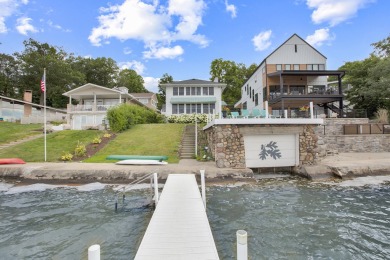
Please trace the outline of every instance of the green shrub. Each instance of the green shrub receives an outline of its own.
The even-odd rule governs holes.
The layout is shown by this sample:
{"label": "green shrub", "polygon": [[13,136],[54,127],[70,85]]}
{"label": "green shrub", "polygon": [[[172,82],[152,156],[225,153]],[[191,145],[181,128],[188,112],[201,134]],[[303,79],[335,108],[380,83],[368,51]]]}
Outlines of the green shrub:
{"label": "green shrub", "polygon": [[86,154],[86,147],[82,142],[78,142],[77,146],[76,147],[74,152],[75,156],[80,157],[85,156]]}
{"label": "green shrub", "polygon": [[99,144],[103,141],[102,140],[100,136],[96,136],[92,141],[93,144]]}
{"label": "green shrub", "polygon": [[63,161],[71,161],[73,157],[73,155],[71,153],[67,152],[63,152],[62,156],[59,158]]}
{"label": "green shrub", "polygon": [[164,123],[164,117],[160,115],[156,112],[137,105],[129,104],[122,104],[111,108],[107,112],[107,117],[111,130],[115,132],[120,132],[124,131],[128,129],[133,125],[137,124],[156,123]]}

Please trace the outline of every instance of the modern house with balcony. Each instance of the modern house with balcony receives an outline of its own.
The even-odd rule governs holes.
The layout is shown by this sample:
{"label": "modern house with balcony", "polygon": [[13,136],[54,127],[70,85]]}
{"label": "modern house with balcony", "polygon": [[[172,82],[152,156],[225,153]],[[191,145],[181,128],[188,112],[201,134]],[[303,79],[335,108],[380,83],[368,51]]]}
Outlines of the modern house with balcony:
{"label": "modern house with balcony", "polygon": [[[69,97],[69,102],[67,106],[67,122],[73,130],[77,130],[100,127],[105,124],[104,120],[106,116],[106,113],[109,108],[122,103],[131,103],[146,107],[148,107],[128,93],[128,89],[124,87],[114,88],[112,89],[89,83],[69,91],[63,94],[64,96]],[[77,100],[78,104],[73,106],[72,100]]]}
{"label": "modern house with balcony", "polygon": [[172,83],[161,84],[161,87],[165,89],[166,97],[165,111],[162,112],[167,116],[178,114],[215,114],[221,115],[222,93],[227,84],[215,82],[196,79],[189,79],[191,80],[176,81],[170,82]]}
{"label": "modern house with balcony", "polygon": [[[254,108],[263,110],[267,100],[269,113],[279,116],[283,116],[286,110],[289,117],[299,116],[299,111],[308,106],[310,102],[313,102],[316,114],[330,115],[332,111],[336,112],[343,109],[343,100],[344,96],[342,92],[341,80],[344,75],[344,71],[332,70],[326,70],[326,57],[296,34],[294,34],[261,62],[254,73],[250,77],[241,88],[241,100],[235,104],[236,108],[251,110]],[[336,82],[336,86],[328,83],[328,76],[333,76]]]}

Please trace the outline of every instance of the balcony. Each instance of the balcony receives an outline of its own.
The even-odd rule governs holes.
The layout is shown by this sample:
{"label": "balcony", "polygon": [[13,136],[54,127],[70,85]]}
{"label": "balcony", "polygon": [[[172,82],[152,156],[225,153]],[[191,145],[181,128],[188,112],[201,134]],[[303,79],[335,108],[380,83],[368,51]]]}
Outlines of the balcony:
{"label": "balcony", "polygon": [[112,105],[99,105],[95,104],[89,105],[69,105],[68,103],[67,109],[68,113],[86,112],[90,112],[104,113],[110,108],[115,106],[118,104]]}

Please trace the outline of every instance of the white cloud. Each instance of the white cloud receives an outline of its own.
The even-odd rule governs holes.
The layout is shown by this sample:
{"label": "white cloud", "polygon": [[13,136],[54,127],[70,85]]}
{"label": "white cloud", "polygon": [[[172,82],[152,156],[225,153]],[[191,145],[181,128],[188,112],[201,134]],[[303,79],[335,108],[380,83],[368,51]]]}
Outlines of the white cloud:
{"label": "white cloud", "polygon": [[28,4],[28,0],[21,0],[23,1],[17,0],[0,0],[0,33],[5,33],[9,30],[8,29],[5,22],[7,17],[8,17],[14,14],[18,9],[21,3],[24,4]]}
{"label": "white cloud", "polygon": [[132,51],[129,47],[125,47],[123,51],[124,54],[127,55],[131,54],[132,52]]}
{"label": "white cloud", "polygon": [[138,61],[132,60],[134,61],[123,62],[119,62],[118,65],[119,66],[121,70],[126,69],[131,69],[135,71],[140,75],[144,73],[145,69],[145,68],[144,64]]}
{"label": "white cloud", "polygon": [[255,36],[254,37],[252,40],[256,51],[262,51],[267,49],[271,44],[270,37],[271,39],[272,34],[272,30],[268,30],[263,32],[262,32]]}
{"label": "white cloud", "polygon": [[149,59],[161,59],[159,60],[166,59],[173,59],[183,54],[184,52],[183,48],[181,46],[177,45],[173,47],[151,47],[150,50],[143,52],[144,56],[144,58]]}
{"label": "white cloud", "polygon": [[306,4],[310,8],[314,10],[311,16],[312,21],[316,24],[325,23],[329,23],[330,26],[334,26],[351,18],[356,15],[357,11],[362,8],[366,6],[366,4],[374,2],[376,0],[307,0]]}
{"label": "white cloud", "polygon": [[31,18],[27,17],[22,17],[17,19],[17,23],[16,28],[17,30],[20,34],[27,35],[29,31],[30,32],[34,33],[39,31],[31,24],[32,20]]}
{"label": "white cloud", "polygon": [[[202,22],[202,18],[206,5],[203,0],[169,0],[167,6],[159,5],[158,0],[126,0],[120,5],[115,5],[105,8],[101,8],[101,14],[98,18],[99,22],[99,26],[93,28],[89,37],[90,42],[95,46],[99,46],[110,38],[116,38],[122,41],[132,39],[144,42],[146,53],[150,53],[149,58],[163,58],[165,55],[153,55],[156,51],[163,52],[169,50],[175,53],[181,52],[177,46],[170,48],[171,43],[177,41],[189,41],[199,45],[201,47],[205,47],[209,44],[206,36],[195,33]],[[157,50],[154,46],[160,46]],[[174,55],[166,55],[170,58]]]}
{"label": "white cloud", "polygon": [[144,87],[150,91],[156,93],[158,92],[158,87],[160,78],[147,77],[143,77],[144,81]]}
{"label": "white cloud", "polygon": [[225,0],[225,4],[226,10],[227,12],[231,13],[231,17],[234,18],[237,16],[237,10],[235,5],[231,4],[229,4],[227,0]]}
{"label": "white cloud", "polygon": [[323,28],[315,31],[314,34],[310,35],[306,37],[306,41],[313,46],[317,46],[317,47],[322,45],[326,42],[330,42],[330,41],[334,40],[334,36],[330,35],[329,30],[329,28]]}

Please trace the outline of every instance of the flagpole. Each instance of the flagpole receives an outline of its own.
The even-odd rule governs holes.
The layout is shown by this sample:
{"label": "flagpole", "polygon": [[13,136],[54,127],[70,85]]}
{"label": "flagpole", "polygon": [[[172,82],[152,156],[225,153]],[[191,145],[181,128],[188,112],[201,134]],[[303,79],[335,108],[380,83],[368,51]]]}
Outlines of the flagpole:
{"label": "flagpole", "polygon": [[46,114],[46,93],[47,89],[46,80],[46,68],[44,68],[44,100],[44,160],[46,163],[47,159],[47,155],[46,138],[46,121],[47,123]]}

